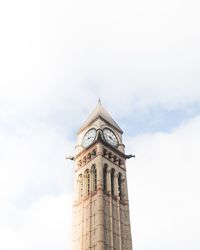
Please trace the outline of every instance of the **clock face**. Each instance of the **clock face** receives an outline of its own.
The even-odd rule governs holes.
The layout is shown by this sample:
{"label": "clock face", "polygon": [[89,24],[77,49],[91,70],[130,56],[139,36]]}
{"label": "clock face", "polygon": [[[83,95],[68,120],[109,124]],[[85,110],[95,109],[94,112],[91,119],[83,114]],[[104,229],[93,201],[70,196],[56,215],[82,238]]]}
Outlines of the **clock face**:
{"label": "clock face", "polygon": [[85,147],[87,147],[95,140],[96,134],[97,133],[95,128],[93,128],[88,131],[86,133],[83,138],[82,142],[82,146]]}
{"label": "clock face", "polygon": [[109,129],[108,128],[104,128],[103,130],[103,134],[104,138],[107,142],[113,146],[114,146],[116,147],[118,143],[117,138],[113,132]]}

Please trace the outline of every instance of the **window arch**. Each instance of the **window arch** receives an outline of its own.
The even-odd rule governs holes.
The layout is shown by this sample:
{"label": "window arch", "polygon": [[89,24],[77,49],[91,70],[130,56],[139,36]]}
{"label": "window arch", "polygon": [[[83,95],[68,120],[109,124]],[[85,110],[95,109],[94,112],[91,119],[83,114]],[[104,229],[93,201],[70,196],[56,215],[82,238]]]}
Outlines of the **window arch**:
{"label": "window arch", "polygon": [[86,190],[85,194],[88,196],[90,192],[90,174],[88,168],[85,172],[85,192]]}
{"label": "window arch", "polygon": [[107,166],[105,163],[103,170],[103,190],[106,191],[107,191]]}
{"label": "window arch", "polygon": [[111,193],[113,196],[115,192],[114,191],[114,175],[115,171],[113,168],[111,171]]}
{"label": "window arch", "polygon": [[81,173],[78,177],[77,182],[78,188],[77,192],[78,190],[78,199],[80,199],[83,195],[83,180],[82,175]]}
{"label": "window arch", "polygon": [[97,172],[96,167],[94,164],[91,169],[92,177],[92,191],[97,191]]}

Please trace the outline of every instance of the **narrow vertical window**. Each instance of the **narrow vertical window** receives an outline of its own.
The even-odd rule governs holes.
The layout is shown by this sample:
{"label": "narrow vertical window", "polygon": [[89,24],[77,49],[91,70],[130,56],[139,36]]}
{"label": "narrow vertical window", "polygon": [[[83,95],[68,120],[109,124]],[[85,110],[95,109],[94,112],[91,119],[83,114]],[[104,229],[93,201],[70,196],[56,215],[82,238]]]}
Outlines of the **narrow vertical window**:
{"label": "narrow vertical window", "polygon": [[92,174],[92,183],[93,187],[92,190],[95,191],[97,190],[97,172],[96,167],[94,164],[92,167],[92,172],[91,170]]}
{"label": "narrow vertical window", "polygon": [[106,191],[107,191],[107,165],[105,165],[103,169],[103,190]]}
{"label": "narrow vertical window", "polygon": [[114,174],[115,170],[113,168],[111,171],[111,194],[114,195]]}
{"label": "narrow vertical window", "polygon": [[105,148],[103,151],[103,156],[106,156],[107,154],[107,150]]}
{"label": "narrow vertical window", "polygon": [[90,192],[90,174],[88,168],[85,172],[85,183],[86,195],[88,196]]}
{"label": "narrow vertical window", "polygon": [[118,188],[120,200],[122,200],[122,175],[123,174],[119,173],[118,178]]}

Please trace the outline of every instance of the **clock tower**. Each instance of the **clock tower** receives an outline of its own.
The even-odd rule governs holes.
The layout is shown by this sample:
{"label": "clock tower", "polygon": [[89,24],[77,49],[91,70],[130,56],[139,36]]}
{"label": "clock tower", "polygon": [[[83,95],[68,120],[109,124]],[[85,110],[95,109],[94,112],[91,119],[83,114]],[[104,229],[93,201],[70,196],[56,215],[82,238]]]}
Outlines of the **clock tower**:
{"label": "clock tower", "polygon": [[99,101],[97,106],[84,123],[79,130],[77,134],[78,138],[75,153],[73,159],[75,162],[74,166],[75,174],[74,178],[75,194],[73,209],[73,250],[132,250],[130,221],[126,171],[126,160],[133,155],[125,155],[125,147],[122,140],[122,135],[123,131],[121,129],[108,113]]}

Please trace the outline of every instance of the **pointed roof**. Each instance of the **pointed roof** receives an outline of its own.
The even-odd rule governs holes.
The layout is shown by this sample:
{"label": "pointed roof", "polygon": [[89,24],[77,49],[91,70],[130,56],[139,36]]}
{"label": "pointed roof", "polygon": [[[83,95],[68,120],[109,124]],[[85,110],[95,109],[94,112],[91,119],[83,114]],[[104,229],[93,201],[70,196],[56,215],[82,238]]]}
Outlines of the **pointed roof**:
{"label": "pointed roof", "polygon": [[100,98],[98,102],[98,103],[94,110],[92,112],[87,119],[80,128],[78,132],[79,133],[85,128],[91,124],[94,121],[98,118],[100,118],[105,121],[109,123],[110,125],[115,127],[119,132],[123,133],[122,129],[121,129],[113,119],[102,105],[101,102]]}

